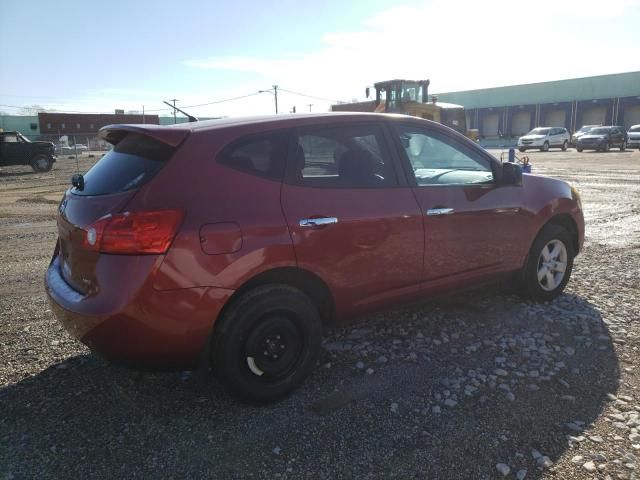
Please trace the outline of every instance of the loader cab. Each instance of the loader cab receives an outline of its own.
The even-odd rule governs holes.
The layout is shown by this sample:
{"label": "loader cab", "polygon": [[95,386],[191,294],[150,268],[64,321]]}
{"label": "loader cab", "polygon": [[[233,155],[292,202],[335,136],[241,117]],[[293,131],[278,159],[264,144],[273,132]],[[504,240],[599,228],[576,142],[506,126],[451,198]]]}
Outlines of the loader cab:
{"label": "loader cab", "polygon": [[403,106],[408,103],[428,103],[428,92],[429,80],[420,81],[402,80],[397,79],[392,81],[379,82],[374,85],[376,92],[376,111],[383,111],[389,113],[405,113]]}

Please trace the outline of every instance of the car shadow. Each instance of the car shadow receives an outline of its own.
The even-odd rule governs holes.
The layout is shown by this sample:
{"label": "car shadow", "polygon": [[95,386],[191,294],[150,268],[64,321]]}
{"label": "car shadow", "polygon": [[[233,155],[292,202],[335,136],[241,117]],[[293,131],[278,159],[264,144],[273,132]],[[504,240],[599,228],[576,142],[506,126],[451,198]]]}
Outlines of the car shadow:
{"label": "car shadow", "polygon": [[527,478],[540,478],[544,472],[530,453],[535,450],[555,461],[570,447],[571,439],[590,427],[619,386],[619,365],[607,327],[597,309],[585,299],[568,293],[546,305],[527,304],[511,296],[483,291],[375,315],[349,326],[332,328],[325,342],[322,363],[298,391],[277,403],[257,406],[232,397],[214,380],[203,384],[194,373],[138,373],[110,365],[89,354],[72,357],[0,390],[0,477],[208,477],[313,478],[395,477],[406,478],[495,478],[497,462],[528,471]]}

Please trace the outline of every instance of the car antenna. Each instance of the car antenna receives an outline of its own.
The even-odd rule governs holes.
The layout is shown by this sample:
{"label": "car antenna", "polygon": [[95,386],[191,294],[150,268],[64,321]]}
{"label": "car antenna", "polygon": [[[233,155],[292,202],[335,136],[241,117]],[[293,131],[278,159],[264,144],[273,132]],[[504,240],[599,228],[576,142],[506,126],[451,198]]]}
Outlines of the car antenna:
{"label": "car antenna", "polygon": [[189,122],[197,122],[198,120],[199,119],[189,114],[172,104],[166,101],[163,101],[163,103],[167,104],[167,105],[176,110],[184,115],[188,118]]}

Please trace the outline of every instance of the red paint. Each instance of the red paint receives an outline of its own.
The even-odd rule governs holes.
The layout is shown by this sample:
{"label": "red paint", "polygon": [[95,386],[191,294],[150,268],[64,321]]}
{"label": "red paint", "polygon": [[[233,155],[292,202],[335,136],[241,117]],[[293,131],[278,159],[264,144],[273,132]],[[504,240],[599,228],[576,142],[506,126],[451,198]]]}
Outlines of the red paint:
{"label": "red paint", "polygon": [[[398,122],[443,132],[489,159],[497,168],[498,162],[481,149],[439,125],[413,118],[372,114],[288,115],[261,119],[233,119],[165,127],[144,125],[112,127],[109,138],[116,138],[125,131],[145,133],[178,149],[154,178],[136,191],[90,197],[67,192],[58,218],[59,244],[46,277],[46,288],[57,317],[73,335],[97,351],[115,360],[167,367],[189,367],[199,362],[218,316],[235,291],[260,274],[283,267],[311,272],[330,289],[339,319],[396,303],[484,283],[520,270],[536,234],[550,218],[565,213],[575,224],[580,249],[584,238],[584,221],[578,204],[567,183],[525,174],[522,186],[459,186],[415,187],[406,175],[395,188],[311,188],[253,175],[216,163],[216,155],[232,141],[255,133],[293,129],[301,126],[376,123],[385,127]],[[166,254],[142,255],[117,255],[101,253],[83,247],[87,227],[105,215],[176,209],[185,214]],[[300,227],[300,219],[336,216],[339,222],[317,228]],[[456,214],[440,217],[425,216],[426,209],[452,207]],[[402,150],[389,141],[388,149],[395,151],[389,162],[402,162]],[[395,165],[402,178],[403,167]]]}

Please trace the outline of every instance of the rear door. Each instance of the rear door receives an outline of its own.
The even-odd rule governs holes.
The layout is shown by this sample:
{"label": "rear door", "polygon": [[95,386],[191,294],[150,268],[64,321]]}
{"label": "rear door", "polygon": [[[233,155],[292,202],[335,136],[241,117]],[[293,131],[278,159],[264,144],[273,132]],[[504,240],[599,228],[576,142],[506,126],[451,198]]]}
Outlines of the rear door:
{"label": "rear door", "polygon": [[478,148],[449,133],[408,124],[396,126],[394,130],[398,146],[404,157],[406,167],[414,182],[414,192],[424,216],[425,234],[425,254],[423,278],[426,282],[444,282],[460,278],[516,269],[522,251],[526,244],[526,221],[522,208],[522,188],[518,186],[498,186],[493,177],[492,160]]}
{"label": "rear door", "polygon": [[418,284],[421,280],[423,253],[423,222],[421,213],[410,187],[402,181],[385,138],[385,132],[379,123],[301,128],[296,131],[292,143],[286,182],[282,190],[282,204],[294,245],[299,266],[315,273],[331,287],[338,310],[344,312],[363,307],[393,291]]}

